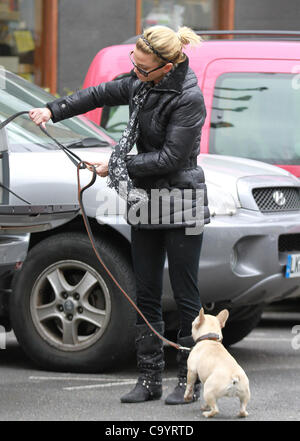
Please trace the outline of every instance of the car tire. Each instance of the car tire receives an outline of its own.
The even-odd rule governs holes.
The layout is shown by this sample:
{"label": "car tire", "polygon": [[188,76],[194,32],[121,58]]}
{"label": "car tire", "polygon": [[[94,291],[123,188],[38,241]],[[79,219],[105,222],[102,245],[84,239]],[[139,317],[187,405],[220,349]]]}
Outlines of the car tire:
{"label": "car tire", "polygon": [[[11,296],[10,311],[12,326],[19,343],[27,355],[43,369],[70,372],[102,372],[131,357],[134,351],[134,334],[135,310],[98,261],[87,236],[82,233],[64,233],[54,235],[40,242],[30,250],[21,270],[16,278]],[[128,257],[106,239],[97,237],[96,244],[101,258],[124,290],[133,298],[135,290],[133,272]]]}

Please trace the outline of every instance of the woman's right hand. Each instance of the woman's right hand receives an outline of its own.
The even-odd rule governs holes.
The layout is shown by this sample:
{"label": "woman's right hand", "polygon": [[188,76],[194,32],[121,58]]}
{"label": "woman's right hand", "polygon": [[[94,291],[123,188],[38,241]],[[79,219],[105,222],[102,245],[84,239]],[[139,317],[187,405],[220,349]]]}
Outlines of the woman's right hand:
{"label": "woman's right hand", "polygon": [[52,116],[50,109],[46,108],[35,108],[29,111],[29,116],[34,123],[38,125],[42,124],[40,125],[45,128],[45,123],[49,121]]}
{"label": "woman's right hand", "polygon": [[[96,173],[101,177],[105,177],[108,176],[108,165],[109,161],[108,160],[106,161],[105,161],[92,162],[88,163],[94,165]],[[93,171],[92,167],[88,166],[87,168],[91,171]]]}

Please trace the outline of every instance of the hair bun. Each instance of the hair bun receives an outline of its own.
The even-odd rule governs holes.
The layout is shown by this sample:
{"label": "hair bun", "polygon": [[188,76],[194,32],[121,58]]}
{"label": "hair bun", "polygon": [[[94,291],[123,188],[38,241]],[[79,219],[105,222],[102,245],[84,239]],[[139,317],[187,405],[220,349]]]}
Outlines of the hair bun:
{"label": "hair bun", "polygon": [[184,26],[179,28],[176,34],[178,37],[183,46],[190,44],[194,46],[194,45],[198,45],[202,40],[191,28]]}
{"label": "hair bun", "polygon": [[154,55],[160,63],[160,58],[176,64],[184,61],[185,57],[183,53],[183,48],[188,45],[196,46],[200,44],[202,40],[193,30],[185,26],[179,28],[177,32],[167,26],[155,25],[144,30],[143,36],[139,38],[136,44],[137,49],[141,50],[145,53]]}

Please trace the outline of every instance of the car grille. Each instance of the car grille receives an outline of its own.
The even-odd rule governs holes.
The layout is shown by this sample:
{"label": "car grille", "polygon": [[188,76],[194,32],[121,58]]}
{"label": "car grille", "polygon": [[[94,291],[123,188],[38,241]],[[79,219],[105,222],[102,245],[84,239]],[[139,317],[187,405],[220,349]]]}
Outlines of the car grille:
{"label": "car grille", "polygon": [[293,251],[300,251],[300,234],[287,234],[283,235],[279,236],[278,248],[280,252]]}
{"label": "car grille", "polygon": [[258,207],[260,211],[264,212],[285,211],[295,211],[300,210],[300,189],[296,187],[274,187],[270,188],[257,188],[252,190],[253,196]]}

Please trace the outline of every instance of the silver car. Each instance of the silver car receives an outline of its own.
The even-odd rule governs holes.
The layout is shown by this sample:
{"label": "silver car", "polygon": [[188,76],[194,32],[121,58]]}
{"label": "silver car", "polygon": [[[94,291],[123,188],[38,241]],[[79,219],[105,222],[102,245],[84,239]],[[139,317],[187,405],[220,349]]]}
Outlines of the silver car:
{"label": "silver car", "polygon": [[[256,326],[266,303],[300,293],[300,180],[282,169],[256,161],[226,156],[200,155],[198,162],[203,167],[206,177],[210,210],[212,215],[211,223],[205,227],[204,238],[199,270],[199,282],[202,301],[206,310],[214,313],[225,306],[231,310],[230,321],[224,330],[224,344],[232,344],[240,340]],[[90,372],[103,371],[129,357],[133,350],[135,311],[99,263],[91,246],[83,224],[82,217],[79,215],[68,223],[45,232],[27,234],[26,259],[13,279],[8,310],[12,327],[20,344],[28,355],[43,368],[64,371]],[[65,154],[32,123],[25,116],[6,127],[3,137],[9,156],[10,189],[34,205],[77,204],[77,189],[76,168]],[[134,298],[135,292],[130,250],[130,228],[124,219],[124,203],[106,184],[106,179],[97,177],[96,183],[84,193],[84,205],[96,239],[100,256],[123,288]],[[49,132],[65,145],[71,145],[78,156],[87,161],[96,161],[108,158],[115,144],[96,127],[86,126],[76,118],[47,126]],[[17,111],[40,106],[53,98],[34,86],[10,74],[8,81],[11,87],[0,91],[1,100],[0,111],[1,119]],[[164,317],[168,331],[177,330],[177,311],[172,295],[166,262],[164,281]],[[91,174],[88,170],[81,170],[81,186],[89,181]],[[17,205],[22,203],[11,193],[8,203]]]}

